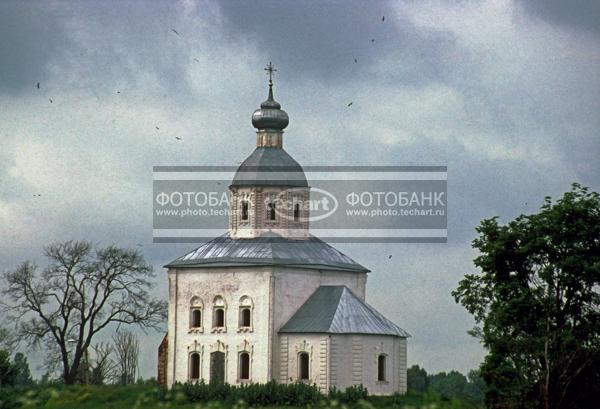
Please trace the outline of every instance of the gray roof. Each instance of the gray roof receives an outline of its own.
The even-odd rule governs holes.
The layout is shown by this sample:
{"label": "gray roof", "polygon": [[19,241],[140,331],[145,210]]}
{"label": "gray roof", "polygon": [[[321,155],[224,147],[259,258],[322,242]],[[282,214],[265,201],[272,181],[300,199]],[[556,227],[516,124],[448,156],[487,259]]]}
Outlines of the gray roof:
{"label": "gray roof", "polygon": [[169,263],[164,267],[223,266],[240,266],[249,265],[272,266],[288,266],[302,268],[337,270],[355,272],[367,272],[370,271],[333,247],[314,236],[310,236],[307,240],[297,240],[287,239],[275,234],[266,234],[257,238],[247,239],[231,239],[227,233],[204,244],[187,254]]}
{"label": "gray roof", "polygon": [[308,187],[308,183],[302,167],[282,148],[270,147],[258,147],[238,168],[230,186],[279,186],[302,187]]}
{"label": "gray roof", "polygon": [[283,333],[312,333],[392,335],[402,337],[411,337],[408,333],[386,318],[371,306],[363,301],[345,286],[320,286],[294,315],[278,332]]}

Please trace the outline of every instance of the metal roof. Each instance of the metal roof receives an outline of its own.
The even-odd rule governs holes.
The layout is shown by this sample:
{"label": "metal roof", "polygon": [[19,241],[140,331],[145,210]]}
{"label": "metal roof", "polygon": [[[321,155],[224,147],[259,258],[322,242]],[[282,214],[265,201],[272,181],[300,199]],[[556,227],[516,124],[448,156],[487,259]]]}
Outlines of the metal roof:
{"label": "metal roof", "polygon": [[367,272],[370,271],[333,247],[316,237],[312,236],[305,240],[297,240],[287,239],[275,234],[266,234],[256,238],[248,239],[231,239],[227,233],[201,245],[196,249],[164,266],[166,267],[221,266],[238,266],[251,265],[274,266],[289,266],[303,268],[324,269],[357,272]]}
{"label": "metal roof", "polygon": [[275,147],[258,147],[238,168],[230,186],[279,186],[308,187],[308,183],[302,167],[284,149]]}
{"label": "metal roof", "polygon": [[363,301],[345,286],[320,286],[285,325],[278,331],[282,333],[315,333],[392,335],[402,337],[411,337],[408,333],[386,318],[371,306]]}

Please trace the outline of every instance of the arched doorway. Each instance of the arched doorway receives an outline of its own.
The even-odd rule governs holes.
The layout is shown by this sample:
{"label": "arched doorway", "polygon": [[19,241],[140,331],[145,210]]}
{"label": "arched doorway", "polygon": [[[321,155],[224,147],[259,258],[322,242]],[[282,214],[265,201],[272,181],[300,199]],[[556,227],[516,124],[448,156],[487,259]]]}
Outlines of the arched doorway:
{"label": "arched doorway", "polygon": [[210,383],[224,383],[225,379],[225,353],[217,351],[210,354]]}

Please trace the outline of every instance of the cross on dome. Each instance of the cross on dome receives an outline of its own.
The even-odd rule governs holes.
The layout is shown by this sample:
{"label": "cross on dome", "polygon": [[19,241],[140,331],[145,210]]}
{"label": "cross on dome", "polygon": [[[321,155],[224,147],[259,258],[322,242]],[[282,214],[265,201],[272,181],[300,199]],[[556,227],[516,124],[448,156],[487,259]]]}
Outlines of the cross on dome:
{"label": "cross on dome", "polygon": [[272,63],[273,62],[269,62],[264,70],[268,72],[269,78],[269,85],[272,85],[272,79],[273,73],[277,71],[277,69],[275,69]]}

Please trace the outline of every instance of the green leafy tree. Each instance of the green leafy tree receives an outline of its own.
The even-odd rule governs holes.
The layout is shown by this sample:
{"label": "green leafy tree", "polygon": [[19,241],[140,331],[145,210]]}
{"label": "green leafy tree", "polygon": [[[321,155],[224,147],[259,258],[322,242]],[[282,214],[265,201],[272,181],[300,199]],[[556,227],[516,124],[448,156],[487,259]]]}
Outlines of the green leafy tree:
{"label": "green leafy tree", "polygon": [[28,386],[33,384],[33,380],[31,374],[27,358],[24,354],[19,352],[15,355],[12,366],[14,374],[13,383],[16,386]]}
{"label": "green leafy tree", "polygon": [[595,407],[600,388],[600,199],[598,194],[574,183],[573,189],[556,202],[547,197],[538,214],[520,216],[505,225],[499,225],[497,218],[483,220],[477,230],[479,236],[472,244],[481,253],[473,262],[481,270],[481,274],[467,274],[452,295],[474,316],[477,324],[471,333],[481,340],[488,353],[481,367],[481,374],[487,384],[486,401],[491,408],[538,408]]}
{"label": "green leafy tree", "polygon": [[470,370],[467,376],[468,382],[465,392],[465,399],[471,402],[480,403],[484,403],[484,396],[486,388],[485,382],[483,379],[479,370]]}
{"label": "green leafy tree", "polygon": [[450,371],[449,373],[443,372],[433,375],[429,375],[428,379],[429,387],[429,391],[434,393],[446,399],[459,398],[463,398],[466,394],[468,386],[467,378],[462,374],[456,371]]}
{"label": "green leafy tree", "polygon": [[10,361],[10,354],[5,350],[0,350],[0,386],[12,385],[14,378],[14,370],[12,365]]}
{"label": "green leafy tree", "polygon": [[414,365],[407,369],[407,387],[409,391],[419,393],[425,393],[428,388],[428,375],[425,369],[418,366],[420,365]]}

